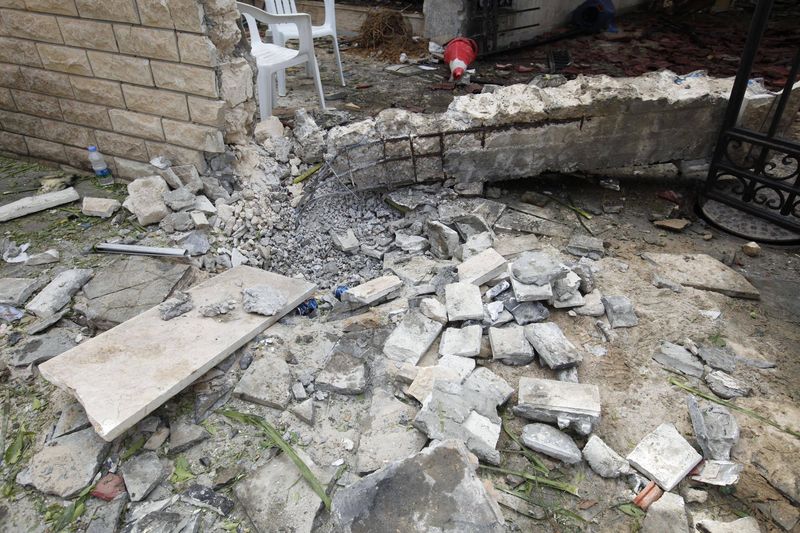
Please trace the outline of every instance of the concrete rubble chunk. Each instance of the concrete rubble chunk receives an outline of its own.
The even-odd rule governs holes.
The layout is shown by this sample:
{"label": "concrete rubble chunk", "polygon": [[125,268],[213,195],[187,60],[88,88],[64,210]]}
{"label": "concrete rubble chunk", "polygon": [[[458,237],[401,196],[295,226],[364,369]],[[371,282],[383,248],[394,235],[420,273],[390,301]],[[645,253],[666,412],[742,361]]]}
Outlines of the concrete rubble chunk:
{"label": "concrete rubble chunk", "polygon": [[684,499],[680,496],[670,492],[665,492],[659,499],[652,503],[648,509],[642,525],[642,533],[690,533]]}
{"label": "concrete rubble chunk", "polygon": [[327,391],[347,395],[355,395],[363,393],[366,389],[367,381],[366,367],[363,361],[349,354],[336,350],[332,354],[324,369],[316,376],[315,387],[319,390]]}
{"label": "concrete rubble chunk", "polygon": [[169,469],[163,464],[161,459],[153,451],[142,453],[125,462],[120,469],[131,501],[140,501],[147,497],[153,489],[169,475]]}
{"label": "concrete rubble chunk", "polygon": [[348,253],[354,253],[360,249],[360,243],[352,229],[348,229],[344,231],[331,230],[330,233],[334,247],[343,252]]}
{"label": "concrete rubble chunk", "polygon": [[507,210],[496,222],[492,228],[499,233],[509,233],[514,234],[525,233],[529,233],[546,236],[563,238],[568,237],[571,232],[570,227],[560,223],[553,222],[525,213],[512,210]]}
{"label": "concrete rubble chunk", "polygon": [[604,478],[615,478],[632,473],[632,470],[627,460],[620,456],[601,439],[596,435],[591,435],[588,440],[582,451],[583,457],[588,463],[594,472]]}
{"label": "concrete rubble chunk", "polygon": [[449,322],[469,320],[481,320],[483,317],[483,305],[480,292],[479,287],[473,284],[465,282],[459,282],[445,286],[445,299]]}
{"label": "concrete rubble chunk", "polygon": [[486,367],[479,367],[472,372],[464,382],[464,388],[490,400],[497,407],[503,405],[510,399],[514,392],[514,389],[505,380],[494,373]]}
{"label": "concrete rubble chunk", "polygon": [[418,368],[417,374],[408,389],[408,395],[413,397],[423,404],[434,389],[434,382],[441,381],[447,381],[459,384],[475,369],[475,363],[474,359],[451,355],[440,358],[436,365]]}
{"label": "concrete rubble chunk", "polygon": [[91,521],[85,531],[85,533],[106,533],[113,530],[117,527],[123,512],[127,504],[127,498],[121,497],[107,503],[97,500],[87,502],[87,507],[86,516],[91,517]]}
{"label": "concrete rubble chunk", "polygon": [[511,285],[513,289],[515,300],[519,302],[540,301],[549,301],[553,296],[553,290],[550,283],[546,283],[541,285],[531,284],[526,284],[519,281],[512,275],[511,278]]}
{"label": "concrete rubble chunk", "polygon": [[277,409],[285,409],[291,399],[291,392],[292,379],[288,365],[284,359],[277,355],[270,353],[254,361],[243,375],[234,390],[233,395],[248,401]]}
{"label": "concrete rubble chunk", "polygon": [[293,132],[295,141],[295,153],[307,164],[312,164],[321,161],[325,145],[325,131],[320,128],[312,116],[308,114],[306,110],[301,108],[295,112],[295,119]]}
{"label": "concrete rubble chunk", "polygon": [[561,261],[546,252],[540,251],[523,252],[511,265],[511,275],[520,282],[525,284],[542,285],[551,283],[566,276],[569,270]]}
{"label": "concrete rubble chunk", "polygon": [[[291,460],[286,454],[280,454],[259,467],[233,486],[233,495],[240,505],[242,510],[257,531],[283,531],[308,532],[312,531],[313,522],[322,502]],[[326,469],[320,468],[301,448],[295,451],[324,487],[331,480],[331,473]]]}
{"label": "concrete rubble chunk", "polygon": [[174,175],[178,180],[178,187],[184,187],[195,195],[204,189],[204,184],[195,166],[191,164],[188,165],[184,165],[172,166],[170,169]]}
{"label": "concrete rubble chunk", "polygon": [[716,486],[728,486],[735,485],[739,480],[740,475],[745,465],[729,461],[717,460],[711,460],[703,462],[698,473],[690,477],[693,481]]}
{"label": "concrete rubble chunk", "polygon": [[244,310],[249,313],[254,313],[265,316],[273,316],[287,305],[290,295],[285,294],[274,287],[267,285],[262,285],[246,288],[242,292],[242,300]]}
{"label": "concrete rubble chunk", "polygon": [[550,312],[541,302],[519,302],[514,298],[506,299],[504,303],[505,308],[509,311],[518,325],[525,325],[546,320],[550,317]]}
{"label": "concrete rubble chunk", "polygon": [[20,306],[24,304],[36,290],[40,286],[40,282],[36,279],[22,278],[0,278],[0,304],[5,304],[13,306]]}
{"label": "concrete rubble chunk", "polygon": [[362,533],[382,531],[398,531],[485,532],[504,532],[505,522],[499,506],[476,473],[478,462],[462,443],[452,440],[447,440],[435,444],[408,458],[393,463],[339,491],[334,495],[332,517],[336,531],[343,533]]}
{"label": "concrete rubble chunk", "polygon": [[368,418],[363,428],[359,441],[357,457],[357,469],[359,473],[366,473],[373,472],[397,460],[403,459],[416,453],[424,447],[427,440],[426,436],[414,428],[409,427],[417,411],[414,407],[406,404],[397,399],[390,393],[381,389],[376,389],[373,394]]}
{"label": "concrete rubble chunk", "polygon": [[93,275],[93,271],[89,269],[72,269],[64,271],[59,274],[32,299],[25,307],[27,311],[41,318],[52,316],[68,304],[74,295],[90,280]]}
{"label": "concrete rubble chunk", "polygon": [[511,287],[510,281],[504,280],[497,283],[497,284],[486,290],[483,297],[484,302],[490,302],[494,300],[501,294]]}
{"label": "concrete rubble chunk", "polygon": [[580,382],[577,371],[577,367],[574,366],[562,369],[556,371],[556,379],[565,382],[578,383]]}
{"label": "concrete rubble chunk", "polygon": [[167,206],[174,211],[181,211],[189,209],[193,207],[196,201],[195,194],[184,187],[181,187],[177,189],[163,193],[162,198]]}
{"label": "concrete rubble chunk", "polygon": [[439,335],[443,328],[443,324],[429,318],[417,311],[411,309],[387,339],[383,348],[383,352],[389,359],[399,362],[406,362],[415,366]]}
{"label": "concrete rubble chunk", "polygon": [[550,368],[556,370],[575,366],[582,361],[582,357],[577,348],[566,338],[558,325],[552,322],[545,322],[526,325],[524,328],[525,336],[535,350],[542,364],[546,364]]}
{"label": "concrete rubble chunk", "polygon": [[595,425],[599,422],[601,411],[600,397],[598,387],[592,384],[573,383],[526,377],[520,377],[517,406],[513,407],[514,413],[530,420],[557,424],[560,429],[572,428],[581,435],[589,435],[593,430]]}
{"label": "concrete rubble chunk", "polygon": [[420,303],[419,308],[422,314],[431,319],[446,325],[448,319],[446,306],[437,299],[433,298],[425,298]]}
{"label": "concrete rubble chunk", "polygon": [[309,425],[314,425],[314,402],[313,398],[309,398],[295,405],[294,405],[289,408],[290,412]]}
{"label": "concrete rubble chunk", "polygon": [[674,425],[667,423],[663,423],[641,440],[627,457],[628,462],[646,476],[657,483],[665,492],[669,492],[702,460],[702,456],[680,435]]}
{"label": "concrete rubble chunk", "polygon": [[541,249],[542,245],[536,236],[532,234],[514,235],[502,234],[497,236],[494,242],[494,247],[497,252],[508,259],[528,251]]}
{"label": "concrete rubble chunk", "polygon": [[736,365],[736,355],[730,352],[724,348],[720,348],[715,346],[703,345],[698,347],[697,356],[709,366],[715,369],[730,373],[735,371]]}
{"label": "concrete rubble chunk", "polygon": [[731,457],[731,450],[739,438],[739,428],[736,420],[725,407],[715,404],[709,404],[699,405],[693,396],[687,396],[687,402],[696,440],[700,446],[706,459],[729,461]]}
{"label": "concrete rubble chunk", "polygon": [[77,191],[74,188],[70,187],[65,189],[26,197],[16,201],[0,206],[0,222],[4,222],[34,213],[47,210],[57,206],[77,201],[80,197]]}
{"label": "concrete rubble chunk", "polygon": [[404,284],[398,276],[390,275],[376,278],[355,287],[349,289],[342,294],[342,301],[351,302],[363,305],[371,305],[401,288]]}
{"label": "concrete rubble chunk", "polygon": [[40,335],[36,335],[29,337],[25,343],[19,348],[14,351],[8,361],[11,366],[27,366],[33,364],[38,364],[50,360],[76,346],[77,344],[75,340],[77,334],[77,330],[62,328],[55,328]]}
{"label": "concrete rubble chunk", "polygon": [[526,338],[525,332],[523,327],[511,324],[500,328],[489,328],[489,337],[493,359],[509,365],[526,365],[533,361],[535,354],[532,346]]}
{"label": "concrete rubble chunk", "polygon": [[82,406],[77,402],[71,402],[63,409],[53,431],[52,438],[56,438],[88,428],[90,423]]}
{"label": "concrete rubble chunk", "polygon": [[213,215],[217,213],[217,209],[205,195],[199,195],[195,197],[195,202],[192,208],[194,210],[207,215]]}
{"label": "concrete rubble chunk", "polygon": [[656,349],[652,357],[657,362],[673,370],[689,376],[703,378],[704,370],[703,364],[682,346],[668,342],[663,342]]}
{"label": "concrete rubble chunk", "polygon": [[209,438],[210,434],[202,426],[190,423],[184,420],[178,420],[170,424],[169,433],[169,454],[174,455],[180,453]]}
{"label": "concrete rubble chunk", "polygon": [[394,245],[404,251],[410,253],[421,253],[428,249],[430,245],[429,241],[425,237],[397,232],[396,231]]}
{"label": "concrete rubble chunk", "polygon": [[521,435],[521,439],[524,445],[529,448],[569,464],[574,464],[579,463],[582,459],[581,452],[571,437],[559,430],[549,425],[538,423],[525,425]]}
{"label": "concrete rubble chunk", "polygon": [[748,516],[729,522],[725,522],[708,519],[699,520],[696,524],[697,529],[702,533],[761,533],[762,531],[757,520],[753,516]]}
{"label": "concrete rubble chunk", "polygon": [[746,280],[744,276],[717,260],[705,254],[671,254],[646,252],[641,256],[655,265],[662,276],[668,278],[681,285],[698,289],[716,292],[735,298],[760,299],[759,291]]}
{"label": "concrete rubble chunk", "polygon": [[171,233],[187,231],[194,229],[194,223],[191,215],[187,212],[174,212],[176,213],[171,213],[164,217],[159,223],[159,228],[166,233]]}
{"label": "concrete rubble chunk", "polygon": [[552,284],[553,295],[551,299],[552,305],[557,309],[582,306],[586,303],[580,291],[581,279],[575,272],[569,271],[565,277],[555,280]]}
{"label": "concrete rubble chunk", "polygon": [[106,455],[110,445],[104,441],[91,428],[69,434],[54,440],[33,456],[27,469],[18,476],[18,483],[24,478],[31,485],[41,492],[67,499],[74,497],[92,481]]}
{"label": "concrete rubble chunk", "polygon": [[84,215],[105,218],[110,218],[121,206],[120,202],[116,199],[108,198],[84,197],[83,199],[81,211]]}
{"label": "concrete rubble chunk", "polygon": [[438,221],[428,221],[425,227],[432,254],[441,259],[448,259],[455,256],[460,242],[458,233],[452,229]]}
{"label": "concrete rubble chunk", "polygon": [[467,357],[476,357],[480,352],[481,347],[482,327],[479,325],[472,325],[461,328],[447,328],[442,335],[439,347],[439,354],[443,356],[448,355]]}
{"label": "concrete rubble chunk", "polygon": [[163,194],[169,192],[169,187],[161,176],[151,176],[137,179],[127,185],[128,198],[123,202],[123,206],[137,217],[138,223],[143,226],[158,223],[168,215],[170,211],[163,199]]}
{"label": "concrete rubble chunk", "polygon": [[638,318],[635,312],[633,305],[627,297],[621,296],[614,296],[604,295],[602,299],[609,322],[612,328],[631,327],[638,325]]}
{"label": "concrete rubble chunk", "polygon": [[503,273],[506,267],[506,260],[491,247],[461,263],[458,267],[458,278],[460,282],[471,283],[478,286],[491,280]]}
{"label": "concrete rubble chunk", "polygon": [[153,451],[158,451],[166,441],[170,434],[170,430],[169,427],[164,426],[159,428],[148,438],[143,447],[144,450]]}
{"label": "concrete rubble chunk", "polygon": [[493,234],[491,227],[483,217],[479,215],[464,215],[453,218],[451,223],[464,241],[466,242],[472,237],[484,233]]}
{"label": "concrete rubble chunk", "polygon": [[728,374],[722,371],[717,370],[709,373],[705,376],[705,380],[709,387],[714,393],[722,398],[726,399],[747,396],[751,393],[751,388]]}
{"label": "concrete rubble chunk", "polygon": [[601,258],[605,255],[605,251],[602,239],[584,235],[574,235],[567,244],[565,250],[572,255],[583,257],[588,257],[596,260]]}
{"label": "concrete rubble chunk", "polygon": [[221,516],[225,516],[229,515],[235,505],[232,500],[216,492],[209,487],[195,483],[192,483],[181,495],[181,501],[193,506],[208,510],[216,513]]}
{"label": "concrete rubble chunk", "polygon": [[466,240],[465,243],[457,247],[457,250],[454,256],[463,261],[465,261],[472,257],[481,253],[488,249],[493,247],[494,241],[491,233],[486,231],[469,236]]}
{"label": "concrete rubble chunk", "polygon": [[35,254],[31,254],[29,258],[26,262],[26,266],[33,266],[56,263],[60,260],[60,252],[55,249],[49,249],[41,253]]}
{"label": "concrete rubble chunk", "polygon": [[667,289],[671,290],[676,293],[680,293],[683,292],[683,287],[682,285],[671,280],[654,273],[652,279],[652,285],[657,288],[662,289]]}
{"label": "concrete rubble chunk", "polygon": [[595,289],[584,296],[584,305],[574,308],[575,313],[581,316],[599,317],[605,315],[605,307],[602,301],[602,294],[599,289]]}
{"label": "concrete rubble chunk", "polygon": [[194,305],[192,301],[191,296],[187,293],[179,291],[172,297],[164,301],[159,307],[159,314],[162,320],[167,321],[187,313],[193,309]]}

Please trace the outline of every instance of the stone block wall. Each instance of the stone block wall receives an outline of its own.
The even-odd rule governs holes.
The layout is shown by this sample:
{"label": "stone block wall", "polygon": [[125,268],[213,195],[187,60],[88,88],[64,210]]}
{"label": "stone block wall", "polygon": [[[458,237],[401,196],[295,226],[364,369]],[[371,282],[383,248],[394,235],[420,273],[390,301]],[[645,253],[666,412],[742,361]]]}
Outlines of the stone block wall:
{"label": "stone block wall", "polygon": [[129,179],[152,173],[146,162],[157,156],[165,156],[175,164],[191,164],[205,172],[208,158],[225,150],[226,144],[246,142],[254,118],[253,71],[237,47],[241,37],[234,0],[0,0],[0,152],[89,170],[86,146],[96,144],[117,177]]}

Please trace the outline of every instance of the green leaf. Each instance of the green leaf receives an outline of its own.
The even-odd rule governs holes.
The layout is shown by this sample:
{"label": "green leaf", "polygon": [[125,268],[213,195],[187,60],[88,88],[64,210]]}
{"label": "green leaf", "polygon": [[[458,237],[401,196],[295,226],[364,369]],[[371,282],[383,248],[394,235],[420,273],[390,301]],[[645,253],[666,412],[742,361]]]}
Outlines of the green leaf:
{"label": "green leaf", "polygon": [[173,484],[181,483],[195,478],[195,476],[190,470],[188,461],[185,456],[181,455],[175,460],[174,471],[170,479]]}
{"label": "green leaf", "polygon": [[138,451],[142,449],[147,439],[142,435],[137,439],[120,455],[120,460],[124,461],[135,455]]}
{"label": "green leaf", "polygon": [[39,398],[35,397],[33,400],[32,405],[33,410],[38,411],[42,409],[43,405]]}
{"label": "green leaf", "polygon": [[518,437],[511,432],[506,425],[505,421],[501,421],[503,431],[521,448],[521,452],[532,464],[535,470],[537,470],[546,476],[549,475],[549,470],[540,458],[535,454],[525,447]]}
{"label": "green leaf", "polygon": [[502,468],[484,465],[480,465],[479,468],[490,471],[506,474],[514,475],[541,485],[556,489],[573,495],[578,497],[578,490],[576,486],[566,483],[536,476],[522,472],[514,471]]}
{"label": "green leaf", "polygon": [[18,463],[30,442],[30,437],[28,432],[26,432],[24,426],[22,426],[9,446],[6,450],[4,456],[4,462],[9,465],[13,465]]}
{"label": "green leaf", "polygon": [[310,486],[321,499],[328,510],[331,510],[331,500],[321,483],[305,463],[297,454],[294,450],[291,445],[285,442],[275,428],[264,419],[254,415],[250,415],[230,410],[224,410],[220,413],[231,419],[254,426],[262,430],[293,462]]}
{"label": "green leaf", "polygon": [[645,516],[645,512],[635,505],[631,503],[624,503],[626,504],[621,504],[616,507],[618,510],[627,515],[637,519],[643,518]]}
{"label": "green leaf", "polygon": [[71,524],[83,515],[86,509],[85,502],[90,496],[96,485],[90,485],[83,490],[72,504],[63,508],[52,517],[55,521],[52,529],[53,533],[57,533],[67,528]]}

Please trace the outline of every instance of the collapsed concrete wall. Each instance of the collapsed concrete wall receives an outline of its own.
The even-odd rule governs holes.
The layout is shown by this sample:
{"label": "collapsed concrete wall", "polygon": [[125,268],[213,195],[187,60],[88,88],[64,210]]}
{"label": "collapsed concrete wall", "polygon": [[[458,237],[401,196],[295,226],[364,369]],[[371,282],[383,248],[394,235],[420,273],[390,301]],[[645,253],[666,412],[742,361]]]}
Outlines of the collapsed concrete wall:
{"label": "collapsed concrete wall", "polygon": [[605,76],[579,77],[558,87],[541,88],[533,85],[515,85],[497,89],[493,92],[457,97],[443,114],[424,115],[393,109],[383,111],[376,118],[334,128],[329,132],[326,157],[336,172],[351,179],[356,187],[365,189],[452,178],[460,182],[493,181],[535,176],[544,172],[591,171],[608,168],[708,158],[716,140],[732,83],[732,79],[716,79],[703,76],[687,78],[665,71],[634,78],[612,78]]}
{"label": "collapsed concrete wall", "polygon": [[225,143],[246,142],[256,108],[253,98],[253,71],[235,47],[241,39],[235,0],[5,0],[0,5],[0,152],[89,169],[85,146],[96,144],[116,176],[126,178],[153,174],[146,162],[155,156],[166,156],[175,164],[192,164],[204,173],[208,158],[225,150]]}

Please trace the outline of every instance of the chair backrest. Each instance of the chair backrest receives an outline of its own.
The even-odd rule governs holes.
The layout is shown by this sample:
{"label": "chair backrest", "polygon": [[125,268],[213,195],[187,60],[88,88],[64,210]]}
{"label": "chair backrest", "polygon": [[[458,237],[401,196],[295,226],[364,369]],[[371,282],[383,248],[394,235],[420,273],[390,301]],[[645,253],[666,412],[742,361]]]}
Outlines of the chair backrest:
{"label": "chair backrest", "polygon": [[241,2],[237,2],[237,7],[239,11],[245,18],[249,31],[251,44],[251,48],[255,48],[257,44],[262,44],[262,42],[256,19],[253,15],[258,16],[257,12],[263,12],[263,11],[248,4],[245,4]]}
{"label": "chair backrest", "polygon": [[297,11],[295,0],[265,0],[265,11],[272,14],[295,14]]}
{"label": "chair backrest", "polygon": [[335,5],[335,0],[324,0],[325,14],[325,25],[331,27],[335,32],[336,28]]}

